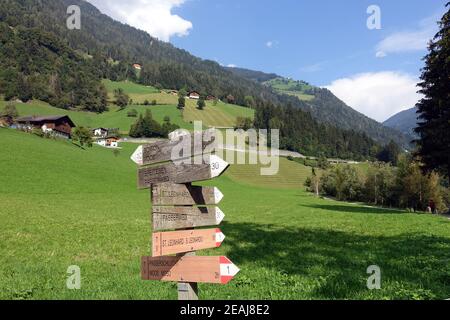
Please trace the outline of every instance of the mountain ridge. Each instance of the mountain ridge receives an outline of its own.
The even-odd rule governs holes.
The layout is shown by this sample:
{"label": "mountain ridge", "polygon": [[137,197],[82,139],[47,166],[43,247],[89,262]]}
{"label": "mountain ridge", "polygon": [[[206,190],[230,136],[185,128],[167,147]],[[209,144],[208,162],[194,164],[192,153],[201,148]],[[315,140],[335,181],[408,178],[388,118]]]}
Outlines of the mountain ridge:
{"label": "mountain ridge", "polygon": [[[71,53],[83,57],[86,68],[90,68],[95,76],[90,81],[99,81],[103,78],[115,81],[128,80],[160,88],[185,89],[198,91],[203,95],[210,94],[225,100],[231,99],[236,104],[249,106],[246,98],[253,97],[252,108],[271,110],[273,118],[261,123],[268,129],[279,125],[282,113],[274,110],[291,107],[290,111],[300,123],[293,123],[286,120],[282,130],[283,140],[298,151],[308,150],[312,153],[320,150],[328,152],[330,156],[369,156],[369,150],[374,144],[365,133],[350,126],[343,128],[331,124],[332,116],[328,114],[332,128],[312,123],[318,120],[309,117],[310,105],[296,96],[281,94],[272,88],[262,83],[276,76],[262,72],[240,70],[244,75],[223,67],[213,61],[200,59],[181,49],[176,48],[172,44],[159,41],[145,32],[116,21],[102,13],[91,4],[80,0],[23,0],[19,1],[3,0],[0,10],[0,23],[5,29],[12,28],[16,30],[34,30],[39,33],[46,33],[69,48]],[[43,64],[51,66],[41,78],[40,84],[44,85],[50,81],[51,88],[48,101],[63,101],[62,107],[75,103],[73,99],[76,89],[77,77],[53,86],[53,79],[64,79],[66,75],[64,62],[52,67],[52,61],[45,60]],[[26,82],[31,79],[33,70],[28,70],[20,61],[33,61],[37,58],[31,54],[35,48],[29,47],[29,43],[22,41],[22,45],[29,51],[17,50],[0,52],[8,59],[5,66],[18,74],[25,84],[33,86],[31,92],[40,91],[35,82]],[[79,5],[82,12],[82,30],[71,31],[67,29],[65,21],[67,15],[66,10],[69,5]],[[303,136],[293,136],[297,126],[310,127],[310,132],[302,132]],[[139,75],[131,67],[135,62],[143,65]],[[51,47],[41,47],[38,43],[34,45],[44,52],[55,49]],[[382,136],[378,141],[386,143],[393,137]],[[330,151],[323,148],[334,145],[340,145]],[[87,106],[98,102],[86,101]],[[310,138],[304,138],[306,134],[314,135]],[[88,77],[90,73],[86,71],[84,77]],[[83,97],[83,90],[78,95]],[[0,82],[3,77],[0,71]],[[327,140],[325,144],[320,140]],[[248,79],[251,74],[254,78]]]}
{"label": "mountain ridge", "polygon": [[383,123],[384,125],[392,128],[399,131],[412,136],[413,137],[418,137],[414,130],[417,126],[418,117],[417,112],[417,107],[414,107],[400,112],[391,117],[384,122]]}
{"label": "mountain ridge", "polygon": [[[273,77],[276,74],[268,74],[262,75],[260,71],[255,72],[256,76],[252,74],[252,70],[228,68],[228,70],[247,77],[247,79],[264,78],[269,78],[263,84],[284,95],[296,96],[299,100],[303,100],[304,104],[301,108],[311,113],[317,121],[328,123],[348,130],[355,130],[366,133],[372,138],[381,143],[387,143],[391,140],[404,147],[408,148],[413,138],[393,128],[387,127],[352,108],[339,99],[328,89],[314,86],[304,81],[287,78],[280,76]],[[284,83],[284,87],[280,83]]]}

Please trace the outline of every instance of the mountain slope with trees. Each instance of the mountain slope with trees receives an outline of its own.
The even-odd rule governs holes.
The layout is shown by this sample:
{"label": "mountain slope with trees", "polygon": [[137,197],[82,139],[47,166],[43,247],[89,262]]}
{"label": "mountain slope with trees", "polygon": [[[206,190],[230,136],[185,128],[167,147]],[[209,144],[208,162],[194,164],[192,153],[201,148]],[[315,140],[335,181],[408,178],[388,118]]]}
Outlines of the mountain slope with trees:
{"label": "mountain slope with trees", "polygon": [[388,143],[392,140],[403,147],[408,148],[414,137],[406,135],[394,129],[385,126],[357,111],[347,105],[327,89],[313,86],[303,81],[297,81],[270,74],[261,74],[261,72],[242,69],[228,68],[232,72],[245,77],[250,80],[259,81],[266,86],[281,94],[302,100],[302,103],[296,105],[304,110],[310,112],[316,120],[327,123],[342,128],[359,132],[363,132],[380,143],[384,144]]}
{"label": "mountain slope with trees", "polygon": [[406,135],[413,136],[411,137],[416,137],[414,130],[417,126],[418,118],[417,111],[416,107],[403,111],[393,116],[384,122],[383,121],[383,125],[392,128],[401,132]]}
{"label": "mountain slope with trees", "polygon": [[[298,122],[294,123],[283,117],[283,111],[274,112],[275,116],[256,125],[271,124],[263,129],[272,128],[279,121],[283,122],[281,137],[291,149],[304,153],[323,152],[330,156],[366,158],[370,156],[369,150],[377,144],[364,133],[351,127],[341,128],[335,125],[317,123],[307,112],[310,105],[294,96],[280,94],[271,88],[259,82],[268,78],[261,72],[256,79],[250,79],[227,69],[212,61],[203,60],[134,28],[116,21],[103,14],[91,4],[80,0],[3,0],[0,9],[0,22],[7,38],[3,34],[2,59],[0,81],[11,84],[10,95],[3,85],[0,89],[6,98],[19,98],[23,91],[20,78],[31,87],[31,98],[41,99],[61,108],[80,107],[85,110],[100,112],[106,109],[106,96],[100,80],[104,78],[116,81],[128,80],[160,88],[196,90],[203,96],[213,95],[223,100],[261,110],[265,105],[275,110],[288,110]],[[71,5],[78,5],[81,9],[81,30],[69,30],[66,25],[67,9]],[[301,136],[297,132],[299,127],[315,128]],[[31,43],[27,43],[23,34],[33,34]],[[138,74],[132,66],[137,63],[143,67]],[[8,49],[9,44],[17,42],[19,46]],[[46,42],[34,39],[52,39]],[[15,82],[8,82],[13,78],[20,79]],[[326,151],[325,145],[333,147]]]}

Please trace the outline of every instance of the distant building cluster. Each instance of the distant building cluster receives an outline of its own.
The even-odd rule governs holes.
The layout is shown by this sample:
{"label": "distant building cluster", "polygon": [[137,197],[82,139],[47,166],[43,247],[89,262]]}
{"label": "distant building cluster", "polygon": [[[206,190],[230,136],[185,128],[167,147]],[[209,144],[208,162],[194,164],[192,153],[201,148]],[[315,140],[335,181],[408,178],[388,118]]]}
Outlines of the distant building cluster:
{"label": "distant building cluster", "polygon": [[[191,91],[190,93],[189,91],[188,97],[189,99],[198,100],[200,99],[201,95],[196,91]],[[213,95],[208,95],[207,97],[206,95],[206,100],[211,101],[215,100],[218,98]]]}

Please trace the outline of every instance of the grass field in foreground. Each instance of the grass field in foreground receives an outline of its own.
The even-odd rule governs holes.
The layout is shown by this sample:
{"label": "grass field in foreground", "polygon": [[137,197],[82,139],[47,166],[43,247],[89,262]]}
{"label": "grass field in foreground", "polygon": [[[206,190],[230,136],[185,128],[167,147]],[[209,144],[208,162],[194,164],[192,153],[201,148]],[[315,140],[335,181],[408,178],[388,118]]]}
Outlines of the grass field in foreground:
{"label": "grass field in foreground", "polygon": [[[236,173],[232,167],[229,174],[203,184],[219,186],[225,197],[220,206],[227,216],[221,227],[227,238],[220,249],[200,251],[199,255],[226,255],[242,269],[235,279],[226,286],[201,284],[200,299],[441,299],[450,298],[450,220],[441,217],[410,214],[318,199],[298,188],[281,188],[261,184],[257,179]],[[176,284],[140,281],[140,256],[150,254],[150,212],[149,191],[136,191],[136,167],[128,158],[137,146],[126,144],[117,157],[109,150],[98,147],[83,150],[66,142],[47,140],[12,130],[0,129],[0,281],[0,299],[176,299]],[[366,287],[367,266],[379,265],[382,272],[382,290],[369,291]],[[67,269],[71,265],[81,266],[82,289],[74,291],[66,289]]]}

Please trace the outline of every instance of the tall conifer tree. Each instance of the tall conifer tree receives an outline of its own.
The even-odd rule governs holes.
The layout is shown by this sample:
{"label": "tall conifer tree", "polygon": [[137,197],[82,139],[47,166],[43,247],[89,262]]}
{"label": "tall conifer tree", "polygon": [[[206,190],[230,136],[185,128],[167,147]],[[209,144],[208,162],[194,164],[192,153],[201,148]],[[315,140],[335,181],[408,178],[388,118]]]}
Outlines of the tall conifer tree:
{"label": "tall conifer tree", "polygon": [[417,154],[421,159],[424,164],[424,168],[428,171],[437,170],[450,177],[450,2],[445,6],[449,9],[440,22],[440,30],[431,42],[429,46],[429,52],[425,59],[426,64],[421,77],[422,82],[418,85],[422,88],[420,91],[425,97],[417,104],[419,117],[418,126],[415,130],[419,134],[418,145],[418,150]]}

